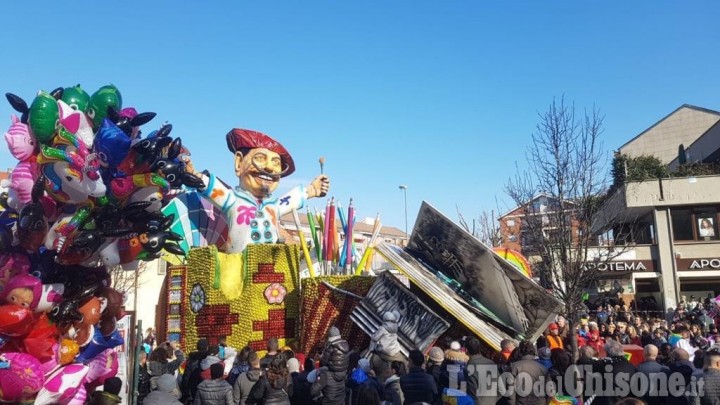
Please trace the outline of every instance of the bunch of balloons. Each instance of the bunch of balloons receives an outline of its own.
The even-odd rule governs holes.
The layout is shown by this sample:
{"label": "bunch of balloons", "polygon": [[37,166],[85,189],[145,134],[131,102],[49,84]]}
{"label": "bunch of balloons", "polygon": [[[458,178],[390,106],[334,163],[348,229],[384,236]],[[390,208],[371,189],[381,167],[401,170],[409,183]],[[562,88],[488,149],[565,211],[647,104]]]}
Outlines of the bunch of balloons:
{"label": "bunch of balloons", "polygon": [[5,138],[11,153],[19,162],[12,172],[7,193],[0,200],[3,210],[0,214],[0,402],[36,401],[68,404],[83,403],[87,391],[93,390],[117,372],[117,357],[113,348],[123,343],[115,322],[124,316],[122,309],[125,295],[111,287],[109,269],[119,265],[133,267],[138,260],[154,260],[165,250],[174,254],[184,254],[177,242],[183,238],[168,229],[175,218],[161,214],[161,208],[180,188],[202,188],[202,181],[188,169],[189,154],[179,139],[169,136],[173,126],[164,124],[143,138],[140,127],[153,119],[156,113],[139,113],[132,107],[123,108],[121,93],[114,85],[105,85],[90,96],[79,85],[39,93],[29,105],[19,96],[7,93],[7,99],[20,116],[13,116]]}

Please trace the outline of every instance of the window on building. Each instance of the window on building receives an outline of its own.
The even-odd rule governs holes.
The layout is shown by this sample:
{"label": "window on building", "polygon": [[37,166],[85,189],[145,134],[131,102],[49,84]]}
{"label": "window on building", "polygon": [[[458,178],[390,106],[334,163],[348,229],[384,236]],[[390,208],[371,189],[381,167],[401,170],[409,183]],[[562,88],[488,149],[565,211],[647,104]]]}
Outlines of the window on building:
{"label": "window on building", "polygon": [[509,227],[514,227],[515,225],[515,220],[513,219],[509,219],[506,221],[506,225]]}
{"label": "window on building", "polygon": [[718,228],[718,211],[717,207],[699,207],[695,208],[672,209],[671,211],[673,230],[673,236],[675,241],[702,241],[717,240],[719,235]]}
{"label": "window on building", "polygon": [[623,223],[613,228],[613,238],[618,245],[633,244],[655,244],[655,234],[653,218],[651,214],[637,219],[638,220],[632,223]]}

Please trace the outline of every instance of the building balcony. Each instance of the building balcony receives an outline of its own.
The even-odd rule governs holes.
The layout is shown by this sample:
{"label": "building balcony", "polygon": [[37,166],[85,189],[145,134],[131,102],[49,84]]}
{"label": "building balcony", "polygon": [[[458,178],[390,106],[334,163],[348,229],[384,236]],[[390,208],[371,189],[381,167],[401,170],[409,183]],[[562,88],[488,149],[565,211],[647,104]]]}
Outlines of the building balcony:
{"label": "building balcony", "polygon": [[720,201],[720,175],[660,179],[649,181],[628,183],[618,192],[622,194],[627,208],[640,208],[645,207],[708,204],[714,204]]}

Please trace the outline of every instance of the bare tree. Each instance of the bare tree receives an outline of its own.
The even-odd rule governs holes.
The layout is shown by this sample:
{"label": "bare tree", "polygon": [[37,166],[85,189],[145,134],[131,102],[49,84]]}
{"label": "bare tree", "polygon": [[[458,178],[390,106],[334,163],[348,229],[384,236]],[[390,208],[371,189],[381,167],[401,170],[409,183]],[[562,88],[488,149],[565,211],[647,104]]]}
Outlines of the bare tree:
{"label": "bare tree", "polygon": [[498,220],[494,210],[488,211],[482,211],[477,218],[472,219],[471,225],[466,221],[463,215],[457,207],[460,226],[479,240],[490,247],[498,247],[502,242],[502,236],[499,229]]}
{"label": "bare tree", "polygon": [[142,283],[139,279],[141,274],[148,270],[148,262],[140,261],[136,270],[125,270],[121,264],[110,269],[110,273],[112,282],[112,287],[118,291],[128,294],[133,293]]}
{"label": "bare tree", "polygon": [[[610,260],[620,253],[618,249],[598,246],[597,232],[614,228],[619,222],[626,222],[621,210],[611,213],[603,206],[610,180],[607,169],[608,154],[603,151],[600,137],[603,131],[603,117],[595,107],[578,117],[574,104],[566,105],[564,97],[553,101],[546,112],[539,114],[539,122],[532,136],[532,142],[526,153],[528,165],[523,171],[518,168],[516,175],[508,181],[504,190],[522,210],[521,237],[523,252],[534,265],[534,273],[538,275],[545,286],[552,289],[555,295],[565,303],[565,315],[574,325],[580,311],[584,310],[583,295],[599,279],[599,273],[595,270],[597,263]],[[573,346],[578,345],[573,326]]]}

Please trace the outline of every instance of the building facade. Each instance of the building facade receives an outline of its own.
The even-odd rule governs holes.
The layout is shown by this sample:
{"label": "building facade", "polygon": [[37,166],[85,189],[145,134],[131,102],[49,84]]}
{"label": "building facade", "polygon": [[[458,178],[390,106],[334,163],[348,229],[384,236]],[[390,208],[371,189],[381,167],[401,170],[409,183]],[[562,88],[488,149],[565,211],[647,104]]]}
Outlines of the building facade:
{"label": "building facade", "polygon": [[[613,194],[606,205],[610,209],[620,208],[627,219],[626,228],[632,228],[628,238],[613,241],[620,253],[601,270],[606,274],[601,289],[618,283],[626,290],[626,297],[647,308],[654,302],[660,310],[674,308],[683,301],[701,300],[720,295],[720,244],[718,224],[720,220],[720,172],[716,171],[720,157],[720,112],[687,105],[683,105],[619,148],[618,153],[627,157],[654,156],[667,166],[669,177],[626,183]],[[679,171],[683,167],[704,167],[703,175],[688,174],[689,170]]]}

